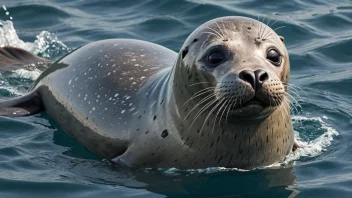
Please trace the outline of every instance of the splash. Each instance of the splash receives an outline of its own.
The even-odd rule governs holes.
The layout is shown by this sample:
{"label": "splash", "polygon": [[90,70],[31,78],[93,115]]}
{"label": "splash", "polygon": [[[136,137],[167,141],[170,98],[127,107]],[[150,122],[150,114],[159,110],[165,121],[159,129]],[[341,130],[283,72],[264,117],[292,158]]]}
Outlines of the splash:
{"label": "splash", "polygon": [[[56,35],[47,31],[43,31],[37,35],[35,40],[32,42],[25,42],[20,39],[13,24],[11,15],[9,20],[4,21],[0,20],[0,47],[9,46],[20,48],[46,59],[54,60],[72,51],[72,49],[68,47],[61,41],[60,41]],[[9,73],[2,73],[0,76],[0,97],[6,97],[19,96],[26,92],[26,89],[14,83],[11,83],[11,81],[20,81],[27,80],[32,81],[36,80],[41,73],[40,69],[35,69],[31,71],[24,69],[19,69]],[[7,15],[10,15],[5,5],[2,6]],[[36,65],[31,65],[34,67]]]}
{"label": "splash", "polygon": [[0,20],[0,47],[7,46],[17,47],[25,50],[44,58],[48,59],[53,60],[66,54],[73,50],[68,47],[61,41],[60,41],[56,35],[47,31],[43,31],[38,35],[36,36],[36,40],[33,42],[25,42],[21,40],[17,34],[12,21],[9,20],[5,21]]}
{"label": "splash", "polygon": [[14,19],[12,18],[14,17],[10,16],[10,14],[5,5],[3,5],[3,10],[4,10],[6,15],[9,16],[10,20]]}
{"label": "splash", "polygon": [[42,71],[38,70],[40,69],[35,69],[31,71],[24,69],[17,69],[19,70],[15,70],[12,74],[11,77],[28,79],[33,81],[37,79],[40,75]]}
{"label": "splash", "polygon": [[299,148],[294,152],[292,152],[288,155],[283,163],[288,163],[292,161],[299,161],[302,157],[306,157],[313,158],[318,156],[325,152],[332,143],[334,136],[338,136],[340,134],[322,119],[328,120],[328,117],[324,115],[323,117],[313,117],[309,118],[301,116],[293,116],[293,125],[298,127],[303,124],[310,123],[317,128],[312,127],[313,129],[309,131],[309,134],[300,133],[295,130],[295,136],[301,148]]}

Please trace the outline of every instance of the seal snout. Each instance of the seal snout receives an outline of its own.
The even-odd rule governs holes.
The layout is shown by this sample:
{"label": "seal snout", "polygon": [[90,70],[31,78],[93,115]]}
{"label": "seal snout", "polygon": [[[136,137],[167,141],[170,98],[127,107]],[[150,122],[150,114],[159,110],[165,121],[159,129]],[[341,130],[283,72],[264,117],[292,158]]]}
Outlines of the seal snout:
{"label": "seal snout", "polygon": [[255,71],[248,70],[244,70],[240,72],[239,77],[242,80],[250,84],[255,91],[256,91],[261,88],[262,88],[263,83],[269,79],[269,76],[267,72],[263,70],[260,69]]}

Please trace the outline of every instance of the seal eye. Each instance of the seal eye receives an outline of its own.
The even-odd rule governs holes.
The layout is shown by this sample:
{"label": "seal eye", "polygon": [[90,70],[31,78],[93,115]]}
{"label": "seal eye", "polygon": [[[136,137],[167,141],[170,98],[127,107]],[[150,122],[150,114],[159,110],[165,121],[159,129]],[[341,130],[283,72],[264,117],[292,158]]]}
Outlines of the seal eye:
{"label": "seal eye", "polygon": [[218,51],[214,51],[210,53],[207,58],[209,63],[210,63],[210,66],[213,67],[217,66],[217,65],[223,61],[225,57],[222,52]]}
{"label": "seal eye", "polygon": [[268,51],[267,56],[266,58],[271,62],[276,65],[279,65],[281,62],[281,56],[278,51],[274,50],[276,49],[272,49]]}

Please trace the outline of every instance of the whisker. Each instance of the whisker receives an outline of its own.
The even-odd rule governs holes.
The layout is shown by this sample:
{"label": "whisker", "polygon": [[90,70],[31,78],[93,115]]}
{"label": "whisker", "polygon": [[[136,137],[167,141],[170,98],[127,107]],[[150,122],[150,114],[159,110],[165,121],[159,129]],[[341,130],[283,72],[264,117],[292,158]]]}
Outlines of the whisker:
{"label": "whisker", "polygon": [[290,107],[289,102],[288,102],[286,97],[284,97],[283,100],[284,104],[285,102],[287,106],[288,104],[289,110],[288,112],[285,108],[282,107],[285,111],[288,117],[289,115],[290,117]]}
{"label": "whisker", "polygon": [[193,110],[195,110],[195,108],[196,108],[200,105],[204,103],[206,101],[212,98],[213,97],[215,97],[215,94],[212,94],[208,96],[203,99],[194,106],[185,117],[183,121],[185,121],[189,115],[190,115]]}
{"label": "whisker", "polygon": [[225,37],[225,35],[224,33],[217,22],[215,24],[217,25],[222,35],[223,40],[227,39]]}
{"label": "whisker", "polygon": [[[226,119],[226,123],[228,120],[228,116],[230,111],[232,107],[236,105],[237,99],[238,98],[236,98],[229,107],[227,112]],[[234,105],[233,106],[233,104],[234,104]]]}
{"label": "whisker", "polygon": [[[267,40],[268,40],[269,36],[272,35],[272,32],[268,31],[268,33],[264,35],[264,39]],[[270,25],[269,26],[270,28],[277,22],[279,21],[277,20]],[[268,22],[267,26],[269,24]]]}
{"label": "whisker", "polygon": [[219,100],[216,99],[212,101],[211,101],[207,104],[201,108],[201,109],[196,115],[192,123],[189,128],[189,130],[190,130],[197,118],[208,108],[217,101]]}
{"label": "whisker", "polygon": [[290,93],[286,92],[287,96],[289,96],[293,99],[295,103],[299,104],[299,103]]}
{"label": "whisker", "polygon": [[214,29],[209,27],[206,27],[209,29],[213,31],[213,33],[217,34],[218,36],[218,38],[223,39],[222,35],[221,34],[221,33]]}
{"label": "whisker", "polygon": [[206,34],[205,33],[213,35],[218,38],[221,39],[221,37],[215,33],[213,32],[202,32],[202,34]]}
{"label": "whisker", "polygon": [[[264,26],[264,28],[260,36],[262,38],[263,38],[263,34],[264,34],[267,27],[267,26],[268,25]],[[265,20],[267,15],[265,15],[265,18],[262,23],[265,23]]]}
{"label": "whisker", "polygon": [[221,101],[217,100],[218,101],[219,101],[211,110],[206,117],[202,126],[200,130],[200,135],[202,131],[202,130],[204,127],[207,121],[213,112],[215,109],[216,111],[216,109],[221,103],[224,99],[224,97]]}
{"label": "whisker", "polygon": [[232,99],[233,101],[232,97],[225,102],[227,103],[225,108],[224,108],[223,112],[220,117],[219,124],[220,126],[222,118],[225,112],[229,106],[230,103],[231,105]]}
{"label": "whisker", "polygon": [[288,106],[289,104],[291,109],[291,105],[292,106],[294,110],[295,110],[298,115],[299,113],[299,112],[297,108],[296,108],[294,104],[287,100],[289,99],[285,98],[284,98],[286,103],[289,103]]}
{"label": "whisker", "polygon": [[214,83],[218,84],[221,82],[196,82],[198,83],[194,83],[188,86],[192,86],[200,84],[209,84]]}
{"label": "whisker", "polygon": [[292,106],[296,109],[296,110],[298,114],[298,111],[295,105],[297,103],[300,108],[301,109],[302,109],[301,105],[291,96],[292,99],[296,101],[295,103],[294,105],[294,103],[291,101]]}
{"label": "whisker", "polygon": [[288,88],[287,93],[291,93],[298,97],[299,99],[299,100],[303,101],[302,97],[296,92],[298,91],[290,90]]}
{"label": "whisker", "polygon": [[269,27],[271,27],[277,22],[279,21],[277,19],[276,21],[272,23]]}
{"label": "whisker", "polygon": [[272,34],[272,32],[268,31],[269,32],[265,34],[263,39],[267,40],[271,40],[269,39]]}
{"label": "whisker", "polygon": [[300,90],[306,94],[307,97],[309,95],[301,88],[292,84],[286,83],[283,82],[283,84],[289,87],[296,88],[300,89]]}
{"label": "whisker", "polygon": [[203,92],[196,95],[194,95],[183,104],[184,107],[189,101],[191,101],[193,99],[205,94],[209,92],[213,91],[213,88],[205,88],[208,90],[200,90]]}
{"label": "whisker", "polygon": [[275,31],[282,28],[287,27],[285,26],[281,26],[279,27],[274,29],[273,31]]}
{"label": "whisker", "polygon": [[[218,112],[216,114],[214,120],[213,118],[213,122],[212,135],[215,127],[216,120],[218,116],[221,111],[221,109],[225,106],[226,102],[230,99],[224,98],[225,101],[218,110]],[[221,122],[221,121],[222,120],[218,121]]]}

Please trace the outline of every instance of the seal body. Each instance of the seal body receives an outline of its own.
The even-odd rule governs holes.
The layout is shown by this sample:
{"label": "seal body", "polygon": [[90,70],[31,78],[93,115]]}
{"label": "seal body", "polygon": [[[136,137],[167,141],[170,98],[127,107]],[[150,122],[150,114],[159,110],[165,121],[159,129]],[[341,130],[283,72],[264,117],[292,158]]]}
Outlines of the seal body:
{"label": "seal body", "polygon": [[[153,122],[152,104],[158,101],[158,97],[153,100],[146,100],[146,89],[159,94],[158,88],[160,83],[166,81],[160,77],[169,72],[176,57],[176,53],[161,46],[142,41],[123,39],[115,39],[96,42],[83,47],[60,59],[43,72],[30,90],[39,94],[46,112],[52,118],[71,136],[90,150],[107,159],[115,157],[124,153],[134,138],[134,127],[138,121],[138,115],[143,114],[143,117],[151,116],[150,126]],[[139,133],[145,132],[146,127],[140,129]]]}
{"label": "seal body", "polygon": [[[115,39],[96,42],[80,48],[57,61],[44,71],[32,87],[29,94],[39,98],[43,108],[67,133],[91,151],[107,159],[134,167],[173,167],[180,168],[231,167],[247,169],[268,165],[280,161],[291,151],[294,141],[292,126],[289,111],[289,102],[286,96],[286,86],[289,76],[289,62],[286,49],[280,38],[267,26],[257,21],[241,17],[224,17],[207,22],[195,30],[187,39],[178,54],[161,46],[147,42],[127,39]],[[13,106],[16,102],[6,102],[0,107]]]}

